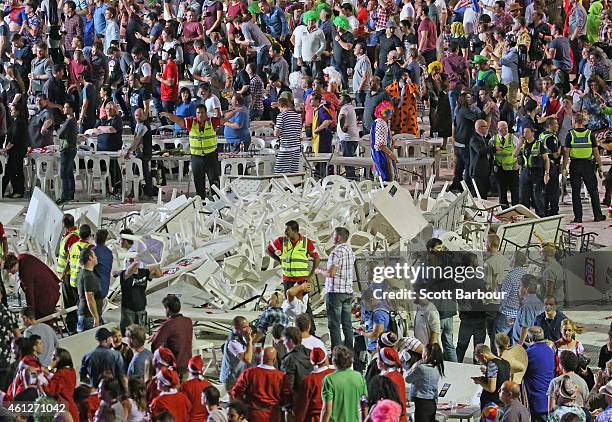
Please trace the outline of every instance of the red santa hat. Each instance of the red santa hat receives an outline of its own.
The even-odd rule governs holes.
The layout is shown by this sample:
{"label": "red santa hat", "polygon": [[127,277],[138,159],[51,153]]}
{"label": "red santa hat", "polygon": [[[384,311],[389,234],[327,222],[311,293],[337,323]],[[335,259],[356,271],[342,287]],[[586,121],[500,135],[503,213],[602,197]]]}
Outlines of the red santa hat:
{"label": "red santa hat", "polygon": [[177,386],[179,382],[179,376],[174,370],[167,368],[163,368],[157,373],[156,377],[161,384],[167,387],[172,388]]}
{"label": "red santa hat", "polygon": [[385,365],[400,368],[402,367],[401,361],[398,352],[394,349],[389,347],[385,347],[379,350],[379,358]]}
{"label": "red santa hat", "polygon": [[310,361],[315,365],[319,365],[323,364],[327,356],[326,355],[325,351],[321,348],[315,347],[310,353]]}
{"label": "red santa hat", "polygon": [[154,364],[160,364],[167,367],[174,367],[176,359],[172,351],[165,347],[159,347],[154,353],[153,360]]}
{"label": "red santa hat", "polygon": [[195,355],[189,360],[188,365],[188,371],[193,375],[201,375],[203,371],[203,360],[201,356],[199,355]]}

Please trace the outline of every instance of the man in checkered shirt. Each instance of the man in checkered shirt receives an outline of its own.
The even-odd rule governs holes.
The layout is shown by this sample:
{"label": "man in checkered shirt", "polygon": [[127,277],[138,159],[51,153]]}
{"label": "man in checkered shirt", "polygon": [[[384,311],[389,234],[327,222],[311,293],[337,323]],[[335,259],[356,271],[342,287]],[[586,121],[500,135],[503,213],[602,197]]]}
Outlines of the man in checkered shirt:
{"label": "man in checkered shirt", "polygon": [[332,349],[342,344],[342,338],[340,330],[341,325],[344,336],[344,345],[353,350],[353,331],[351,323],[351,316],[353,292],[354,269],[355,257],[350,247],[346,243],[349,237],[349,231],[343,227],[337,227],[334,232],[333,239],[336,246],[329,256],[326,269],[317,269],[316,273],[326,276],[325,286],[326,290],[326,311],[331,340]]}
{"label": "man in checkered shirt", "polygon": [[501,284],[500,291],[503,294],[497,319],[495,329],[496,333],[503,333],[508,334],[512,328],[520,307],[520,300],[518,295],[521,285],[522,278],[527,272],[524,267],[526,262],[526,255],[522,252],[516,251],[513,256],[511,262],[511,269],[507,274]]}

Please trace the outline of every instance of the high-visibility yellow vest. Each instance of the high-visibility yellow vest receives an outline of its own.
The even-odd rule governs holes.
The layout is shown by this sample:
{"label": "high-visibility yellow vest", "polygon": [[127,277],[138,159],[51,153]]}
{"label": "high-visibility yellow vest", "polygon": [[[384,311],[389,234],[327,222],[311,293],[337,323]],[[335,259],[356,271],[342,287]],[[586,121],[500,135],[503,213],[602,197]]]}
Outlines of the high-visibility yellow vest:
{"label": "high-visibility yellow vest", "polygon": [[294,246],[288,238],[284,238],[280,257],[284,276],[289,277],[306,277],[310,275],[308,254],[307,247],[307,239],[304,237],[297,242]]}
{"label": "high-visibility yellow vest", "polygon": [[77,229],[66,234],[61,240],[59,247],[59,253],[56,268],[56,272],[60,274],[64,273],[69,260],[68,254],[66,251],[66,243],[69,238],[73,235],[79,236],[79,230]]}
{"label": "high-visibility yellow vest", "polygon": [[[504,170],[508,171],[513,170],[515,165],[517,161],[517,158],[513,156],[514,150],[514,145],[512,141],[512,134],[507,134],[505,139],[498,134],[495,137],[495,147],[496,145],[495,160],[496,164]],[[497,146],[501,147],[501,150],[497,151]]]}
{"label": "high-visibility yellow vest", "polygon": [[189,133],[189,137],[190,153],[193,155],[203,155],[213,153],[217,148],[217,140],[215,131],[209,119],[205,122],[203,130],[201,129],[199,124],[194,120]]}
{"label": "high-visibility yellow vest", "polygon": [[593,146],[590,140],[591,131],[588,129],[571,129],[570,132],[571,136],[570,149],[570,158],[579,159],[591,159],[593,151],[592,150]]}
{"label": "high-visibility yellow vest", "polygon": [[80,240],[73,244],[70,249],[70,285],[73,287],[77,287],[77,280],[81,267],[79,262],[80,256],[82,250],[89,247],[90,243]]}
{"label": "high-visibility yellow vest", "polygon": [[541,152],[540,154],[541,147],[541,143],[539,139],[536,139],[533,143],[529,156],[526,155],[525,151],[525,147],[527,144],[527,142],[524,143],[522,147],[521,154],[523,158],[523,166],[527,168],[543,168],[543,160]]}

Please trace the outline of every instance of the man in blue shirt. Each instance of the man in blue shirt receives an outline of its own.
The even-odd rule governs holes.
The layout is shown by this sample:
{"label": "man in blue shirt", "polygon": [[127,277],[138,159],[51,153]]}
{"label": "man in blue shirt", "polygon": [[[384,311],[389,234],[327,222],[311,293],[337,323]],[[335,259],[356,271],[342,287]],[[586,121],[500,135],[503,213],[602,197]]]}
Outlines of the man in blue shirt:
{"label": "man in blue shirt", "polygon": [[101,327],[96,331],[95,336],[98,343],[95,349],[83,356],[79,372],[81,381],[93,387],[97,386],[101,378],[105,372],[109,372],[118,380],[123,381],[125,377],[123,358],[120,353],[112,348],[111,344],[112,333],[105,327]]}
{"label": "man in blue shirt", "polygon": [[612,420],[612,381],[610,381],[604,386],[599,389],[599,393],[603,395],[606,401],[607,406],[605,410],[596,417],[595,422],[604,422]]}
{"label": "man in blue shirt", "polygon": [[96,232],[95,245],[93,248],[97,258],[97,264],[94,268],[94,272],[100,279],[100,290],[103,297],[107,297],[110,284],[110,278],[113,262],[113,256],[111,251],[105,244],[108,238],[108,231],[105,229],[101,229]]}
{"label": "man in blue shirt", "polygon": [[545,339],[554,342],[561,338],[561,322],[568,317],[562,312],[556,309],[556,298],[552,295],[547,295],[544,299],[544,311],[536,317],[534,325],[541,327],[543,331]]}
{"label": "man in blue shirt", "polygon": [[533,422],[542,422],[546,421],[548,410],[548,401],[547,390],[550,383],[554,377],[555,363],[555,357],[554,353],[547,343],[541,328],[537,326],[533,326],[529,330],[530,345],[527,349],[528,365],[523,380],[523,385],[529,399],[529,406],[532,419]]}
{"label": "man in blue shirt", "polygon": [[528,329],[534,325],[537,316],[543,311],[544,307],[542,302],[537,295],[538,282],[535,276],[528,274],[521,279],[521,287],[519,292],[519,296],[522,300],[512,331],[512,340],[513,344],[518,344],[522,346],[527,338]]}
{"label": "man in blue shirt", "polygon": [[106,28],[106,24],[105,11],[109,6],[102,0],[96,0],[93,10],[94,30],[95,35],[99,37],[104,37],[105,32]]}
{"label": "man in blue shirt", "polygon": [[277,6],[271,7],[266,0],[259,1],[261,12],[260,17],[262,22],[266,25],[270,33],[273,37],[281,42],[283,42],[289,34],[289,29],[286,15],[282,9]]}
{"label": "man in blue shirt", "polygon": [[389,308],[386,302],[376,298],[372,290],[365,290],[362,295],[363,304],[362,305],[362,323],[364,326],[364,330],[363,335],[366,340],[367,350],[371,352],[375,351],[378,337],[388,330],[390,319],[390,313]]}

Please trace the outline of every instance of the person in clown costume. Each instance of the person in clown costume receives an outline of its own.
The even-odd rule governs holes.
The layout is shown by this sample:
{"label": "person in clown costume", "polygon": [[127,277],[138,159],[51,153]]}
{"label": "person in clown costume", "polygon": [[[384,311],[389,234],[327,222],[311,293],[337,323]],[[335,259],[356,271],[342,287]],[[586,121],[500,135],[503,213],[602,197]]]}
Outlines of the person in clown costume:
{"label": "person in clown costume", "polygon": [[390,182],[397,179],[397,157],[394,151],[394,147],[391,135],[390,125],[390,121],[393,114],[393,104],[389,101],[384,100],[375,109],[375,115],[376,119],[372,125],[371,136],[371,152],[374,164],[374,173],[375,177],[379,177],[385,182]]}

